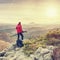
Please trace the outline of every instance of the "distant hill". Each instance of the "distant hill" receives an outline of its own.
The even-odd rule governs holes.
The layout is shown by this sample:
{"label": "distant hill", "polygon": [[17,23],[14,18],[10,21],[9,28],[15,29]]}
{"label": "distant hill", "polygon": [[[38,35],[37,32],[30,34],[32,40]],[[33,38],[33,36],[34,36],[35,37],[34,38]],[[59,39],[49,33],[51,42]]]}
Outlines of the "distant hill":
{"label": "distant hill", "polygon": [[10,37],[9,38],[9,33],[4,32],[0,32],[0,40],[4,40],[3,41],[11,43],[12,41]]}
{"label": "distant hill", "polygon": [[[36,37],[44,34],[48,31],[53,29],[60,28],[60,25],[47,25],[41,24],[37,24],[33,22],[29,24],[23,24],[22,27],[23,25],[23,30],[28,32],[26,33],[24,33],[24,38],[27,39],[34,37]],[[10,42],[15,41],[17,38],[17,36],[10,37],[15,34],[16,34],[16,28],[15,30],[16,25],[0,25],[0,39],[5,41]]]}

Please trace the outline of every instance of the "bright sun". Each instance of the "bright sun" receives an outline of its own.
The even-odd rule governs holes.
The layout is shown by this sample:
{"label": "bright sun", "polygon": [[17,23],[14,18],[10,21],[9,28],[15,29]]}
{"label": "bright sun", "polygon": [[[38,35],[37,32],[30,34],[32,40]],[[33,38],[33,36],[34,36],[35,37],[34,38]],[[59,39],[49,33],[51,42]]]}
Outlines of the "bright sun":
{"label": "bright sun", "polygon": [[55,17],[57,14],[57,12],[55,8],[49,7],[51,8],[47,8],[47,12],[46,12],[48,17]]}

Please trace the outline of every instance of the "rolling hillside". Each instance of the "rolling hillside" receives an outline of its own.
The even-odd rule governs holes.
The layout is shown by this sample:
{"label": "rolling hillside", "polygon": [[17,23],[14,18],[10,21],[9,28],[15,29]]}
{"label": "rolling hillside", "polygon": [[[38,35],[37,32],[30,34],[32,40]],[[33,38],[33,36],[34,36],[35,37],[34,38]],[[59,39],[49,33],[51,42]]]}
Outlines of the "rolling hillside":
{"label": "rolling hillside", "polygon": [[[32,38],[35,39],[37,37],[39,38],[41,36],[47,33],[48,31],[50,31],[50,30],[54,30],[58,28],[60,29],[59,27],[60,25],[37,25],[37,24],[23,25],[23,29],[24,31],[27,31],[26,33],[24,33],[24,39],[32,39]],[[17,36],[12,36],[12,35],[16,34],[15,25],[4,25],[2,26],[2,25],[0,25],[0,41],[4,41],[4,45],[6,45],[5,43],[8,42],[9,43],[15,42],[17,40]],[[6,44],[9,45],[9,44]],[[12,36],[12,37],[11,36]]]}

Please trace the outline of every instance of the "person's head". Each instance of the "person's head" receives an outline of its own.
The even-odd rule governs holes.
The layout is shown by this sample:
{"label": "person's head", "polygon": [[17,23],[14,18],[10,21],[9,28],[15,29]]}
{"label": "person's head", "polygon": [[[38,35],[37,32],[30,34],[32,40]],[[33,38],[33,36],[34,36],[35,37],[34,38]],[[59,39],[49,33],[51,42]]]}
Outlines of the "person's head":
{"label": "person's head", "polygon": [[21,22],[20,22],[17,24],[21,24]]}

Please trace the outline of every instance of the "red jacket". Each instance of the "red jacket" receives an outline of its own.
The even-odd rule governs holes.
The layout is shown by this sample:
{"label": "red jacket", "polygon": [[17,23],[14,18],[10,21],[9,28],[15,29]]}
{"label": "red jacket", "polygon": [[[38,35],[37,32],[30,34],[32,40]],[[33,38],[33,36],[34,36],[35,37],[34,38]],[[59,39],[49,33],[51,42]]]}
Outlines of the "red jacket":
{"label": "red jacket", "polygon": [[20,24],[19,23],[16,27],[17,33],[21,33],[22,31],[22,25]]}

